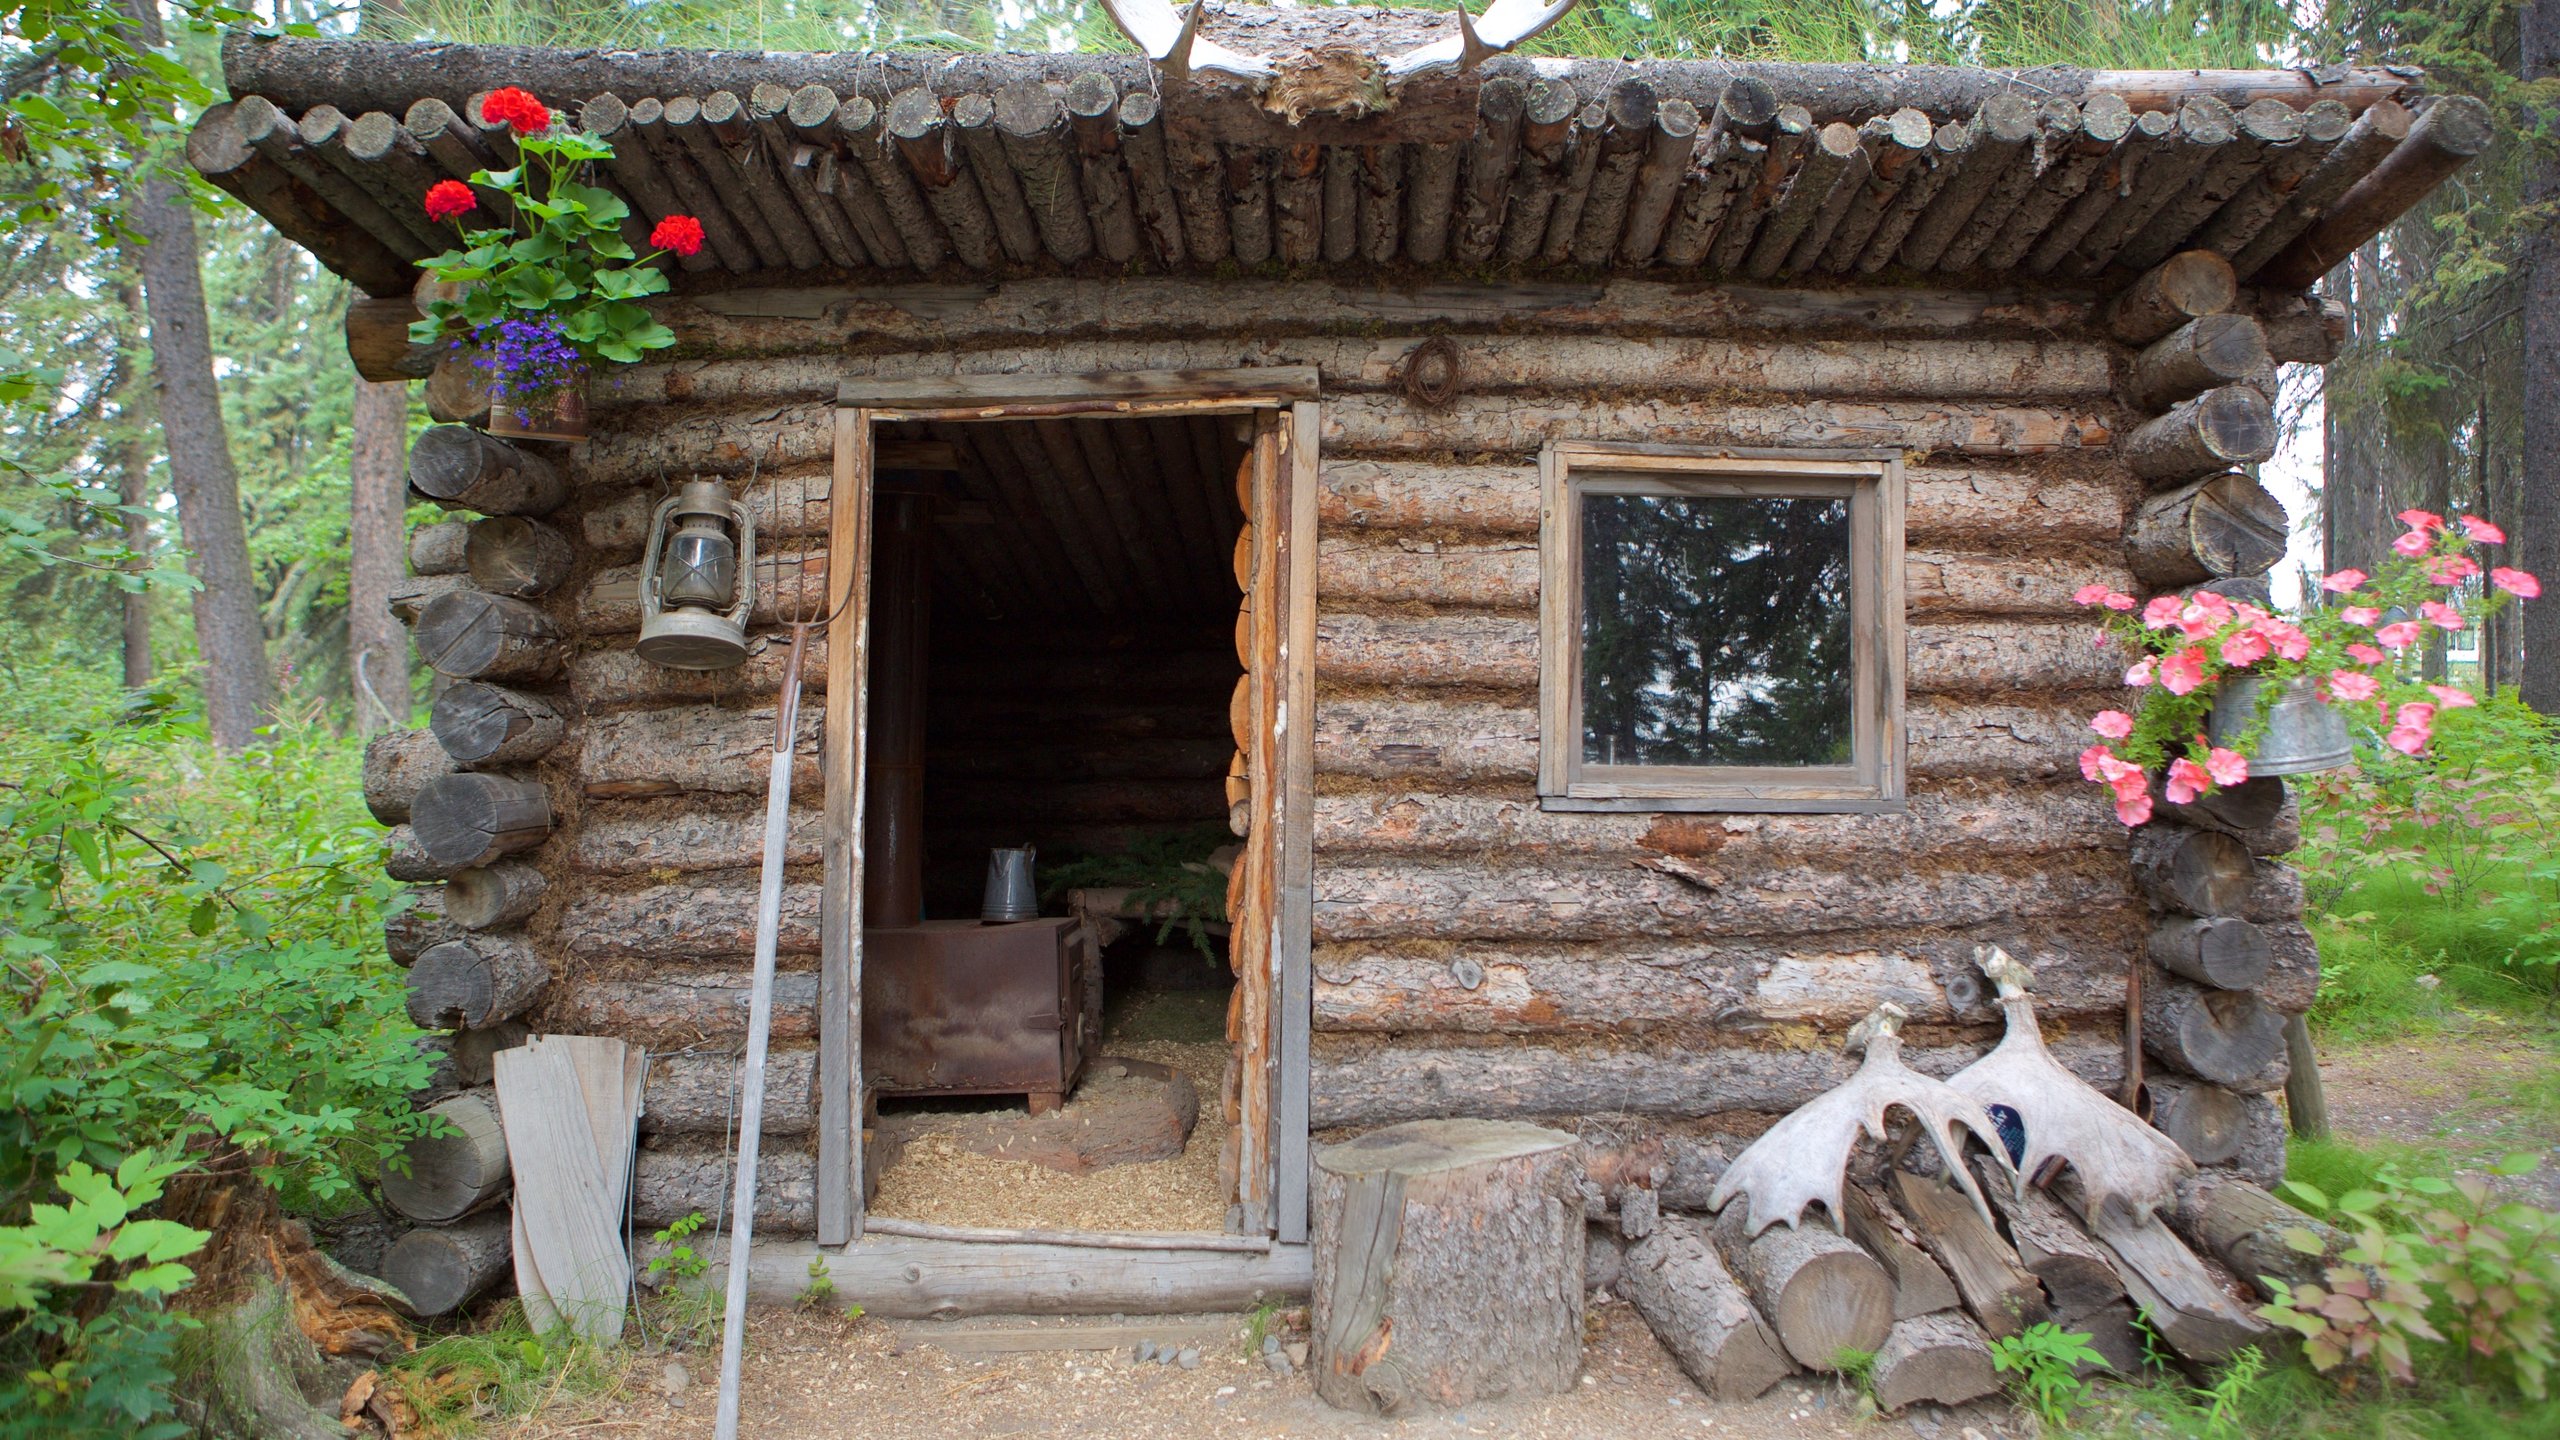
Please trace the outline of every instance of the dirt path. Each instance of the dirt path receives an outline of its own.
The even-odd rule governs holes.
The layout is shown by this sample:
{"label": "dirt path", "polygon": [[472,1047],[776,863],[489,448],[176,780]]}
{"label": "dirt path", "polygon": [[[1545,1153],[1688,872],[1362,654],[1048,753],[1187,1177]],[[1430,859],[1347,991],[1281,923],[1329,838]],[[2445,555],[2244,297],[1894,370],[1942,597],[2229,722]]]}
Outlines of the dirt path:
{"label": "dirt path", "polygon": [[2529,1151],[2543,1156],[2542,1168],[2518,1180],[2498,1182],[2515,1196],[2547,1209],[2560,1209],[2560,1059],[2549,1036],[2485,1017],[2409,1038],[2322,1045],[2322,1070],[2334,1129],[2340,1138],[2357,1142],[2385,1141],[2443,1153],[2454,1161],[2458,1174],[2486,1176],[2488,1167],[2510,1152]]}
{"label": "dirt path", "polygon": [[[1233,1316],[1222,1343],[1202,1344],[1198,1367],[1136,1363],[1127,1348],[976,1357],[951,1354],[926,1340],[932,1329],[768,1311],[754,1317],[744,1381],[743,1433],[761,1440],[835,1440],[847,1436],[964,1440],[1016,1436],[1087,1436],[1123,1440],[1186,1440],[1190,1437],[1320,1437],[1324,1440],[1437,1440],[1494,1435],[1531,1440],[1607,1440],[1688,1435],[1726,1440],[1823,1440],[1856,1434],[1904,1440],[2008,1440],[2022,1433],[1999,1404],[1977,1405],[1955,1414],[1925,1406],[1885,1423],[1859,1417],[1854,1399],[1830,1382],[1799,1376],[1750,1404],[1712,1404],[1690,1383],[1628,1305],[1613,1301],[1594,1306],[1583,1382],[1572,1395],[1491,1402],[1394,1421],[1367,1419],[1332,1409],[1317,1398],[1303,1373],[1279,1377],[1265,1362],[1243,1358],[1244,1319]],[[702,1353],[643,1360],[626,1394],[555,1407],[505,1433],[521,1440],[638,1434],[653,1440],[706,1440],[714,1434],[716,1356]],[[681,1386],[670,1391],[670,1363],[684,1368]]]}

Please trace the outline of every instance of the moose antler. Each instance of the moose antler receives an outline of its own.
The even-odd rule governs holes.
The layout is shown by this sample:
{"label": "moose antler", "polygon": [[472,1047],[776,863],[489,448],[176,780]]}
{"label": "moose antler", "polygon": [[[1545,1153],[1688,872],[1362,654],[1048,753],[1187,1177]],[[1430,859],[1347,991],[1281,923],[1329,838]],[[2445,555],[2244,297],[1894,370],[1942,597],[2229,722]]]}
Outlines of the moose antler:
{"label": "moose antler", "polygon": [[2010,1169],[1991,1117],[1977,1101],[1907,1067],[1900,1059],[1900,1028],[1908,1012],[1888,1000],[1850,1031],[1847,1049],[1865,1048],[1865,1057],[1856,1075],[1781,1119],[1732,1162],[1709,1197],[1709,1209],[1720,1210],[1738,1194],[1750,1197],[1746,1234],[1755,1235],[1779,1220],[1796,1226],[1806,1206],[1819,1200],[1837,1224],[1842,1216],[1841,1188],[1851,1151],[1861,1134],[1879,1140],[1886,1139],[1886,1111],[1896,1107],[1909,1113],[1940,1152],[1947,1173],[1989,1223],[1990,1211],[1965,1165],[1959,1125],[1985,1142],[2004,1173]]}
{"label": "moose antler", "polygon": [[1387,61],[1384,68],[1390,79],[1402,79],[1451,66],[1464,72],[1549,28],[1573,8],[1577,0],[1491,0],[1481,21],[1472,18],[1462,4],[1458,9],[1459,35],[1405,52]]}
{"label": "moose antler", "polygon": [[1103,0],[1104,7],[1121,30],[1157,65],[1178,79],[1196,70],[1213,70],[1249,79],[1267,79],[1277,72],[1267,59],[1245,54],[1199,37],[1197,33],[1207,0],[1195,0],[1188,10],[1178,14],[1167,0]]}
{"label": "moose antler", "polygon": [[[1198,36],[1207,0],[1198,0],[1179,13],[1168,0],[1103,0],[1104,8],[1122,31],[1160,68],[1178,78],[1199,70],[1217,71],[1250,80],[1269,80],[1278,71],[1269,58],[1245,54]],[[1464,72],[1546,30],[1573,8],[1577,0],[1492,0],[1480,22],[1461,6],[1458,11],[1459,34],[1387,59],[1382,67],[1387,79],[1397,80],[1452,67]]]}
{"label": "moose antler", "polygon": [[1975,963],[1997,987],[2008,1025],[2003,1040],[1992,1052],[1952,1077],[1947,1084],[1985,1105],[2000,1104],[2016,1112],[2024,1133],[2018,1172],[2031,1177],[2056,1157],[2076,1171],[2092,1208],[2130,1221],[2172,1202],[2177,1180],[2197,1167],[2175,1142],[2063,1067],[2047,1050],[2036,1022],[2031,994],[2032,970],[1994,945],[1981,945],[1975,949]]}

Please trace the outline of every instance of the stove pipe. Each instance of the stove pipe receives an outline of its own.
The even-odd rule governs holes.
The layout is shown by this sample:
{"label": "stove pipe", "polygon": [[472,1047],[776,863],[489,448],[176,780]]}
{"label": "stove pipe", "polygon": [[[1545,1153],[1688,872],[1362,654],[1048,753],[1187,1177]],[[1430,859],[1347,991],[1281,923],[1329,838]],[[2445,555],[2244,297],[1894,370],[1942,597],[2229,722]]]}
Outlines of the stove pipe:
{"label": "stove pipe", "polygon": [[866,807],[863,897],[865,928],[906,928],[923,920],[923,783],[932,496],[928,477],[903,471],[882,474],[874,502],[868,675],[869,733],[866,751]]}

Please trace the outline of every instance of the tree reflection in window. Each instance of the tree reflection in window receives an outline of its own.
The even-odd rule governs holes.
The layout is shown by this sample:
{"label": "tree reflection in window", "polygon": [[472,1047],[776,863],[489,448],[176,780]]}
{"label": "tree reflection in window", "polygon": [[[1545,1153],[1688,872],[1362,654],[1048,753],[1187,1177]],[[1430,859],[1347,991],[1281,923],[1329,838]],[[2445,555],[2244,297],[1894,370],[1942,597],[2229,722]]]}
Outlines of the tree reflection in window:
{"label": "tree reflection in window", "polygon": [[1583,761],[1587,764],[1643,766],[1801,766],[1849,764],[1852,758],[1850,523],[1847,498],[1727,497],[1585,493],[1581,496]]}

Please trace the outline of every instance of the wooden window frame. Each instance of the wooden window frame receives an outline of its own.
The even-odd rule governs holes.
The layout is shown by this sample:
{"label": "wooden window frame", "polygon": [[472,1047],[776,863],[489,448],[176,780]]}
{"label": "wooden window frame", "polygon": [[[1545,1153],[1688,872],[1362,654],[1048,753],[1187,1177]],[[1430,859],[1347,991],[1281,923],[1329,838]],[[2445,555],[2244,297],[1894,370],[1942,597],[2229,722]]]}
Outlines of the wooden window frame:
{"label": "wooden window frame", "polygon": [[[1253,604],[1245,694],[1250,716],[1250,834],[1240,865],[1250,915],[1249,962],[1238,981],[1255,992],[1259,1022],[1236,1050],[1257,1060],[1244,1075],[1236,1199],[1227,1230],[1298,1247],[1307,1242],[1310,1108],[1313,750],[1319,383],[1313,366],[1187,371],[965,376],[934,380],[841,382],[835,412],[827,599],[842,615],[830,629],[822,756],[825,803],[820,982],[816,1232],[820,1247],[852,1245],[865,1233],[860,1077],[861,897],[873,448],[878,423],[1233,413],[1254,416],[1245,540],[1253,594],[1277,600]],[[969,1245],[1023,1245],[1027,1233],[900,1225],[902,1236]],[[1152,1249],[1198,1248],[1168,1235],[1145,1242]]]}
{"label": "wooden window frame", "polygon": [[[1771,450],[1574,442],[1550,444],[1541,454],[1540,797],[1542,808],[1555,812],[1897,813],[1905,809],[1904,480],[1900,452],[1876,450]],[[1582,760],[1582,616],[1580,496],[1587,493],[1769,497],[1845,496],[1850,500],[1852,724],[1852,763],[1819,767],[1601,766]]]}

